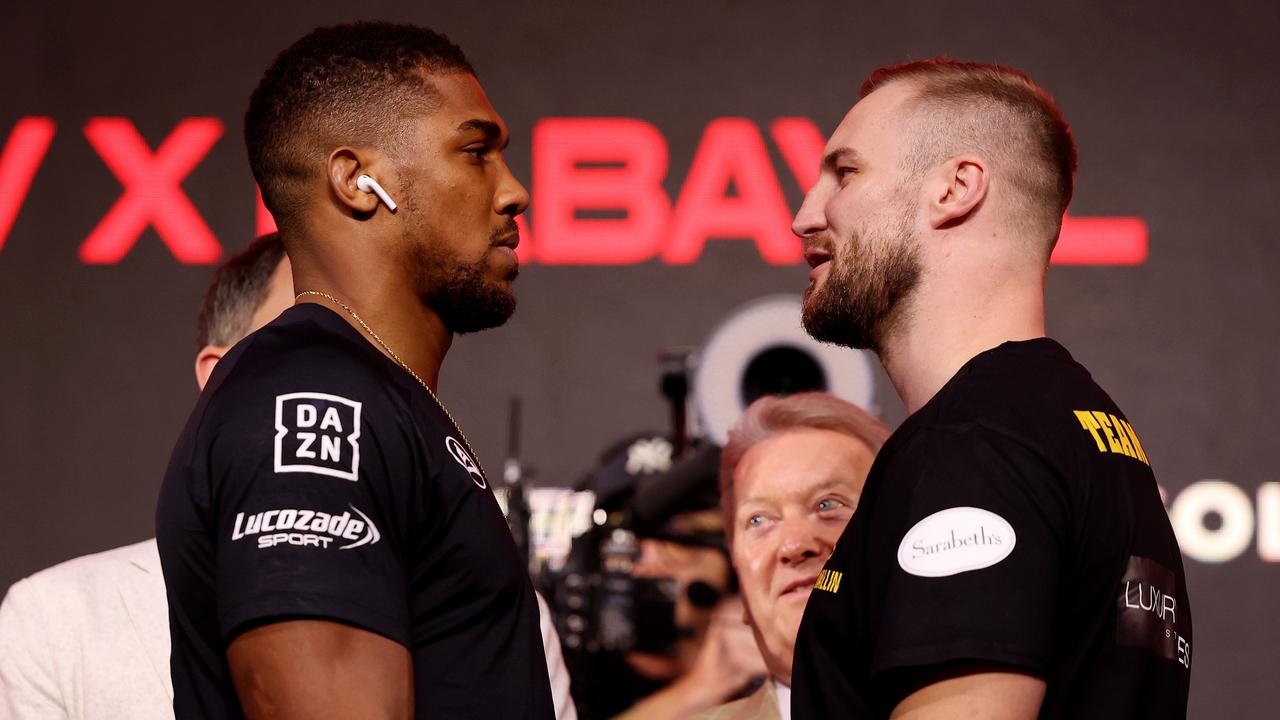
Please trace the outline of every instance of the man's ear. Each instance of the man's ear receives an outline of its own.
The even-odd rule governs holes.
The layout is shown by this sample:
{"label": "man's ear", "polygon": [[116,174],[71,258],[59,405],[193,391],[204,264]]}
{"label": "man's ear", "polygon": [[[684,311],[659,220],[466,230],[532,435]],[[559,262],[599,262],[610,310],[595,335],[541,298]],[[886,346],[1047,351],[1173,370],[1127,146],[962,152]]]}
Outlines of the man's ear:
{"label": "man's ear", "polygon": [[935,230],[954,226],[964,221],[982,205],[989,187],[990,175],[988,165],[984,159],[975,155],[961,155],[948,160],[929,175],[926,185],[929,223]]}
{"label": "man's ear", "polygon": [[327,162],[327,176],[332,193],[336,200],[356,215],[365,216],[375,213],[380,199],[374,194],[357,188],[357,181],[360,175],[368,174],[377,179],[377,174],[372,168],[373,160],[368,151],[346,146],[334,150],[330,155]]}
{"label": "man's ear", "polygon": [[230,348],[216,345],[206,345],[198,352],[195,363],[195,371],[198,387],[203,390],[217,363],[226,353]]}

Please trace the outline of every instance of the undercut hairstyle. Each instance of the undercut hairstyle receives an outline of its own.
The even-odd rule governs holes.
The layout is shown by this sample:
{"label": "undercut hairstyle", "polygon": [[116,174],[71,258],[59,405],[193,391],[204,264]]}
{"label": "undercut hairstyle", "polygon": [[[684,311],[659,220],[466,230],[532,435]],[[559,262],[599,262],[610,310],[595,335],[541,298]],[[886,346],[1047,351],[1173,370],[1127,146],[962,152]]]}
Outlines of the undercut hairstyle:
{"label": "undercut hairstyle", "polygon": [[1013,200],[1021,205],[1010,208],[1024,230],[1045,240],[1049,252],[1057,240],[1063,215],[1072,197],[1078,156],[1069,126],[1052,96],[1021,71],[1011,68],[940,57],[881,68],[872,72],[861,87],[861,98],[891,83],[908,82],[915,94],[906,104],[905,131],[912,141],[905,158],[907,169],[915,179],[937,163],[968,151],[980,155],[1019,197]]}
{"label": "undercut hairstyle", "polygon": [[231,347],[247,335],[254,315],[268,295],[271,278],[285,256],[285,249],[278,232],[258,237],[244,249],[218,268],[203,298],[197,322],[196,350],[209,345]]}
{"label": "undercut hairstyle", "polygon": [[266,206],[283,229],[294,224],[306,201],[303,180],[322,171],[331,150],[344,145],[380,145],[394,150],[404,141],[399,135],[403,119],[424,115],[438,107],[439,97],[430,76],[443,73],[476,74],[460,48],[443,35],[426,28],[380,22],[362,22],[316,29],[279,54],[265,73],[250,98],[244,130],[250,165]]}
{"label": "undercut hairstyle", "polygon": [[733,527],[733,515],[736,509],[734,477],[737,468],[748,451],[765,440],[788,431],[813,429],[833,431],[847,435],[864,443],[876,454],[890,435],[890,430],[875,416],[855,405],[826,392],[807,392],[786,396],[764,396],[753,402],[730,431],[721,455],[720,480],[721,501],[727,528]]}

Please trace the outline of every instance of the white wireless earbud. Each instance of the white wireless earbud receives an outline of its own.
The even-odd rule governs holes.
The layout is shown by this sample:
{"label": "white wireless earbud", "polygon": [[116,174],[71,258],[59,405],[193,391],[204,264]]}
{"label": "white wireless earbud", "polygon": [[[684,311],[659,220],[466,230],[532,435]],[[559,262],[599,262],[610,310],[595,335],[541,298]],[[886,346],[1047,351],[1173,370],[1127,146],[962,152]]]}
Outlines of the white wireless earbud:
{"label": "white wireless earbud", "polygon": [[361,175],[357,179],[356,187],[360,190],[369,193],[373,193],[377,195],[390,211],[394,212],[397,208],[397,204],[381,186],[378,182],[368,175]]}

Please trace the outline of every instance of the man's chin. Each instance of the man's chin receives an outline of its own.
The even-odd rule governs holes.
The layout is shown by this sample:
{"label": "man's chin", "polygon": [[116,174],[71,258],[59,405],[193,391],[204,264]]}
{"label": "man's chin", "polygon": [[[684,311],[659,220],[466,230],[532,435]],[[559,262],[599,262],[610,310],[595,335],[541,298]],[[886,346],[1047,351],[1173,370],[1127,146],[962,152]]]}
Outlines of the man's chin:
{"label": "man's chin", "polygon": [[459,302],[457,297],[452,297],[448,303],[438,303],[433,306],[447,328],[455,334],[468,334],[498,327],[506,323],[514,313],[517,304],[516,299],[508,284],[500,281],[493,281],[485,284],[485,292],[470,295],[465,302]]}

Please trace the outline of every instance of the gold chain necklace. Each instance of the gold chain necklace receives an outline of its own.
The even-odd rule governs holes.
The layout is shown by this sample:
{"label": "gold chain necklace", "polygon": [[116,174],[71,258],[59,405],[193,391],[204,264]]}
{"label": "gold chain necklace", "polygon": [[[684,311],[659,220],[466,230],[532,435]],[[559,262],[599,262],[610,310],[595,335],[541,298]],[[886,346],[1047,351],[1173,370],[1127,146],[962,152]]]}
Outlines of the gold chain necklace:
{"label": "gold chain necklace", "polygon": [[338,305],[354,318],[359,324],[398,365],[412,376],[424,389],[435,403],[444,413],[460,436],[465,446],[484,478],[488,477],[480,461],[479,456],[475,451],[465,433],[444,404],[419,375],[388,346],[372,328],[348,305],[337,298],[325,292],[309,290],[304,290],[296,294],[295,301],[306,295],[322,297]]}

